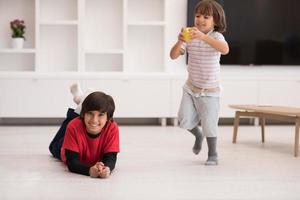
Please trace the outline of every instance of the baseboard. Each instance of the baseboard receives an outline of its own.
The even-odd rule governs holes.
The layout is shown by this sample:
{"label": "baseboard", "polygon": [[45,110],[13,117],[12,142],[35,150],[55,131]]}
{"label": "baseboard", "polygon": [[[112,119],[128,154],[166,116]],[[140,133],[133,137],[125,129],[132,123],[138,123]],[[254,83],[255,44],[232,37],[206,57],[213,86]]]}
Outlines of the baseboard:
{"label": "baseboard", "polygon": [[[19,126],[17,125],[23,126],[42,125],[53,125],[58,126],[62,123],[64,119],[62,118],[0,118],[0,125],[15,126]],[[120,125],[136,126],[151,125],[155,126],[157,125],[161,126],[161,119],[159,118],[115,118],[114,120]],[[232,126],[233,124],[234,118],[220,118],[219,121],[219,125],[220,125],[227,126],[225,125]],[[256,123],[255,122],[254,118],[241,118],[240,121],[240,125],[253,125]],[[292,125],[293,123],[284,122],[280,121],[272,120],[266,120],[266,124],[269,125]],[[175,125],[174,124],[174,119],[172,118],[167,118],[167,124],[165,125],[171,126]]]}

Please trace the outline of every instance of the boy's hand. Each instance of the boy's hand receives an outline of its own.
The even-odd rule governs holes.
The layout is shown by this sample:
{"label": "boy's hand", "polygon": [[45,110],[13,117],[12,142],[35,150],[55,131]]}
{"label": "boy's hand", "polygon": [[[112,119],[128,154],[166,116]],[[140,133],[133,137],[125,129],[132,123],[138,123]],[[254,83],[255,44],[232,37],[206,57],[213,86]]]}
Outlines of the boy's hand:
{"label": "boy's hand", "polygon": [[[107,170],[106,168],[110,169],[108,167],[104,167],[106,166],[101,162],[97,162],[95,165],[90,168],[89,173],[92,178],[96,178],[99,177],[104,178],[108,177],[106,176]],[[110,174],[110,171],[109,172]]]}
{"label": "boy's hand", "polygon": [[101,178],[105,178],[109,177],[110,173],[110,168],[105,166],[104,166],[101,171],[102,172],[99,172],[100,179]]}
{"label": "boy's hand", "polygon": [[184,28],[182,28],[181,31],[178,36],[178,42],[182,42],[181,43],[185,42],[183,32]]}
{"label": "boy's hand", "polygon": [[99,177],[99,169],[98,164],[97,162],[94,166],[90,167],[89,171],[90,177],[95,178]]}
{"label": "boy's hand", "polygon": [[204,40],[207,35],[205,34],[195,27],[193,27],[191,33],[191,38],[194,39]]}

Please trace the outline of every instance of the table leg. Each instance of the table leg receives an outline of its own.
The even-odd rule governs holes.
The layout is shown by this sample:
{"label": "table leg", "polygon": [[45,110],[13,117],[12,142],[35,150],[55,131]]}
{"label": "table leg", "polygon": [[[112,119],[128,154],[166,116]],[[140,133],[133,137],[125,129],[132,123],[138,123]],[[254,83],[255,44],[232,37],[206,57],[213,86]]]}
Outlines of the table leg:
{"label": "table leg", "polygon": [[295,125],[295,137],[294,152],[294,156],[296,157],[298,156],[299,142],[299,130],[300,122],[300,118],[296,118]]}
{"label": "table leg", "polygon": [[234,124],[233,139],[233,141],[231,142],[236,143],[237,135],[238,128],[239,124],[240,112],[238,111],[236,111],[235,115]]}
{"label": "table leg", "polygon": [[261,126],[261,135],[262,143],[266,142],[265,141],[265,118],[263,117],[260,118]]}

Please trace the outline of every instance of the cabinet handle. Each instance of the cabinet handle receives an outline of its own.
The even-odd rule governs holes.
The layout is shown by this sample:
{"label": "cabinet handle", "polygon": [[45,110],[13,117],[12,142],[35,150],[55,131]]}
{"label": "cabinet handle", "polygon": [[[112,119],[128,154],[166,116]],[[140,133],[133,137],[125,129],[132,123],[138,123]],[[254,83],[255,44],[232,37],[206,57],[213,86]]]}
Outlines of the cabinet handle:
{"label": "cabinet handle", "polygon": [[129,78],[128,77],[124,77],[122,80],[125,82],[128,82],[129,80]]}

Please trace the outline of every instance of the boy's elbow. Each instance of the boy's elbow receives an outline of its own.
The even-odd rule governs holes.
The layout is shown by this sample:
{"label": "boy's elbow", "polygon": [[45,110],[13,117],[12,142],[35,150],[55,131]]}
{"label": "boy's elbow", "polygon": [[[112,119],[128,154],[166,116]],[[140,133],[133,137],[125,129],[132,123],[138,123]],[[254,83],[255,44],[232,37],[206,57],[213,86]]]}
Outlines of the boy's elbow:
{"label": "boy's elbow", "polygon": [[67,163],[67,167],[70,172],[75,173],[76,173],[75,167],[74,169],[72,166],[73,165],[68,165]]}
{"label": "boy's elbow", "polygon": [[170,53],[170,57],[173,61],[174,60],[179,56],[176,56],[172,53]]}
{"label": "boy's elbow", "polygon": [[229,47],[225,47],[227,48],[224,48],[221,52],[222,55],[227,55],[229,52]]}
{"label": "boy's elbow", "polygon": [[175,57],[171,55],[170,54],[170,58],[173,60],[177,59],[175,58],[177,57]]}

